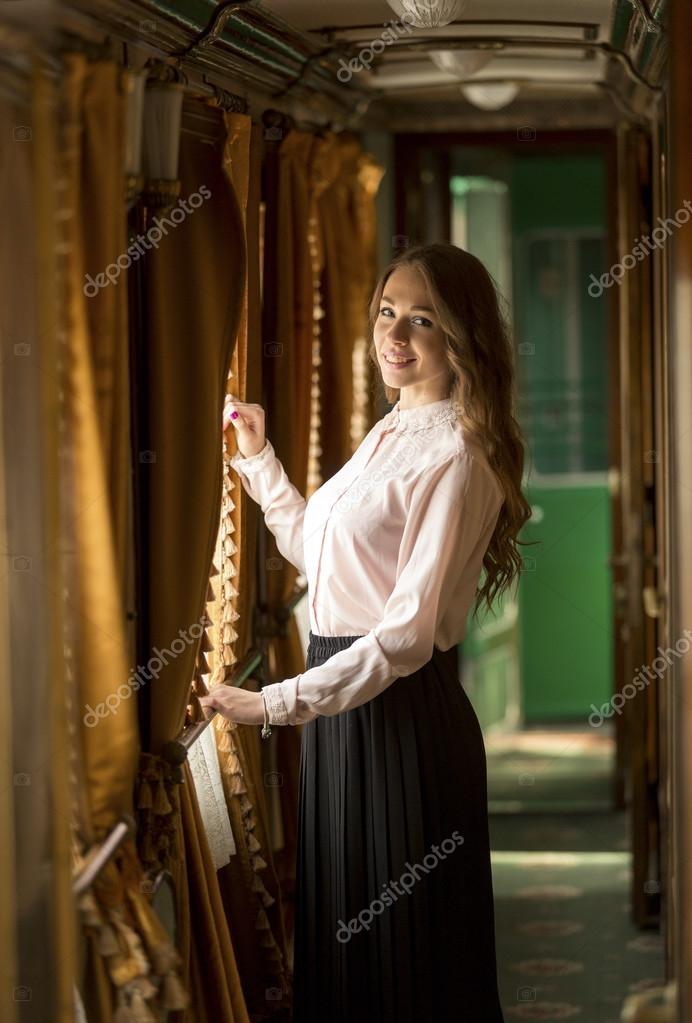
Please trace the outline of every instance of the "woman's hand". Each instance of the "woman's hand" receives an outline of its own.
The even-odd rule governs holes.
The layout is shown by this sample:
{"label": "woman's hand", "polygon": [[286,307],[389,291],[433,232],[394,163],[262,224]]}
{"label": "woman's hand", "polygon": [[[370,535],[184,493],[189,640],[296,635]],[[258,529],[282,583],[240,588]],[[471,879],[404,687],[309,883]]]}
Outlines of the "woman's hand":
{"label": "woman's hand", "polygon": [[200,697],[199,702],[202,706],[215,709],[224,717],[238,724],[259,725],[264,723],[264,702],[261,694],[234,686],[220,684],[209,695]]}
{"label": "woman's hand", "polygon": [[263,409],[260,405],[247,403],[235,400],[234,395],[226,394],[223,416],[223,427],[224,433],[231,423],[235,429],[238,449],[242,457],[250,457],[261,452],[266,443],[265,432],[265,414]]}

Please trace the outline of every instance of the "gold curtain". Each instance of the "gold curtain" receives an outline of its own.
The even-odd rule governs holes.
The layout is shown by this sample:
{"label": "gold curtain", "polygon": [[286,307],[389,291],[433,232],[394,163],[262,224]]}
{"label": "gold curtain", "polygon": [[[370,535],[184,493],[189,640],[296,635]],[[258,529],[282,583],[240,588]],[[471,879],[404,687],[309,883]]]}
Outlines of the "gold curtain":
{"label": "gold curtain", "polygon": [[[65,73],[61,83],[58,248],[61,321],[58,369],[64,396],[60,412],[63,480],[64,652],[68,677],[75,677],[76,701],[67,704],[80,745],[72,743],[71,773],[75,790],[74,854],[79,867],[89,846],[104,839],[120,816],[133,811],[132,793],[139,747],[136,698],[129,682],[134,656],[133,636],[126,617],[132,593],[132,528],[130,478],[130,410],[126,282],[122,272],[98,287],[93,281],[126,254],[123,160],[124,110],[121,70],[109,61],[90,63],[80,54],[65,57]],[[175,1008],[185,1000],[176,973],[178,959],[141,886],[143,874],[132,842],[127,840],[78,902],[89,941],[83,988],[87,1016],[104,1021],[137,1019],[147,1012]]]}
{"label": "gold curtain", "polygon": [[[313,135],[291,130],[280,142],[267,141],[264,172],[266,203],[264,244],[262,354],[267,433],[292,483],[306,495],[310,433],[309,403],[311,388],[313,327],[315,306],[312,259],[308,234],[313,201],[311,166]],[[268,789],[277,872],[287,901],[291,899],[294,887],[297,814],[297,776],[300,753],[300,729],[275,729],[264,749],[265,772],[280,778],[281,784]],[[294,618],[289,619],[285,636],[273,637],[268,646],[268,680],[279,681],[305,669],[305,654]],[[272,536],[267,533],[266,564],[259,567],[265,574],[269,613],[284,605],[294,591],[297,570],[281,559]],[[290,928],[290,911],[285,922]]]}
{"label": "gold curtain", "polygon": [[[242,210],[222,162],[227,135],[223,112],[200,101],[184,101],[180,157],[181,197],[210,193],[181,223],[169,230],[155,251],[147,255],[145,294],[145,338],[148,359],[146,444],[148,461],[139,469],[146,472],[148,514],[142,553],[147,560],[147,648],[170,648],[180,629],[191,630],[205,612],[222,496],[222,407],[235,342],[242,317],[246,272],[246,256]],[[148,752],[143,761],[137,802],[143,823],[142,855],[147,866],[170,861],[177,897],[179,944],[192,1003],[182,1018],[194,1023],[248,1021],[231,939],[188,765],[184,765],[182,789],[160,757],[164,745],[178,734],[185,720],[192,678],[207,670],[201,654],[209,645],[199,641],[187,644],[148,685],[150,724]]]}
{"label": "gold curtain", "polygon": [[[267,832],[260,738],[257,728],[237,728],[219,716],[216,723],[217,744],[236,853],[217,875],[235,946],[242,986],[250,1013],[267,1017],[269,1010],[284,1014],[290,991],[281,898]],[[224,493],[208,610],[212,623],[208,630],[215,648],[206,654],[212,685],[225,681],[251,642],[256,569],[257,508],[237,498],[244,493],[227,463],[229,456],[237,450],[233,434],[229,432],[230,451],[225,451]],[[223,162],[237,196],[247,240],[248,264],[241,314],[228,388],[242,400],[259,380],[260,359],[259,348],[260,299],[259,228],[261,131],[247,115],[227,114],[226,121],[227,137]],[[267,1000],[268,989],[274,997]]]}
{"label": "gold curtain", "polygon": [[330,415],[321,418],[322,474],[325,480],[335,474],[350,457],[361,438],[352,436],[352,415],[354,411],[353,372],[354,347],[367,336],[367,307],[374,281],[375,254],[374,199],[383,171],[370,156],[364,154],[357,138],[348,132],[338,136],[329,135],[328,183],[318,201],[324,258],[322,285],[322,302],[324,313],[322,324],[322,388]]}

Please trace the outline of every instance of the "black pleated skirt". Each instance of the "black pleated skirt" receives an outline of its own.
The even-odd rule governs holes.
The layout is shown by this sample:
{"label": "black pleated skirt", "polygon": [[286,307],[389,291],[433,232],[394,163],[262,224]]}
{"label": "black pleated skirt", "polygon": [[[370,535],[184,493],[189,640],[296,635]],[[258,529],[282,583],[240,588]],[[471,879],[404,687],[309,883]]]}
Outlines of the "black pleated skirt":
{"label": "black pleated skirt", "polygon": [[[458,679],[456,646],[444,653],[436,648],[430,661],[411,676],[399,678],[375,699],[353,710],[318,718],[302,726],[294,956],[294,1023],[504,1023],[497,987],[493,898],[488,831],[486,764],[482,732],[472,706]],[[310,632],[307,668],[322,663],[360,637],[321,637]]]}

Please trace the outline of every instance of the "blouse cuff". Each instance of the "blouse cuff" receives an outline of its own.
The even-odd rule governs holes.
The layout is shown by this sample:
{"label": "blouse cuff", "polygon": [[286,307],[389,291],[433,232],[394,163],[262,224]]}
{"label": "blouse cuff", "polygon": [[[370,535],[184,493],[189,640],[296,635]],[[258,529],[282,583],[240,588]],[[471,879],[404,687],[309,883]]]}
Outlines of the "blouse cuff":
{"label": "blouse cuff", "polygon": [[232,456],[229,460],[230,465],[240,472],[248,474],[261,471],[268,465],[274,454],[274,450],[269,440],[266,440],[265,445],[262,450],[253,456],[243,457],[239,452]]}
{"label": "blouse cuff", "polygon": [[289,724],[289,717],[282,693],[282,682],[263,686],[262,691],[266,704],[269,724],[280,726]]}

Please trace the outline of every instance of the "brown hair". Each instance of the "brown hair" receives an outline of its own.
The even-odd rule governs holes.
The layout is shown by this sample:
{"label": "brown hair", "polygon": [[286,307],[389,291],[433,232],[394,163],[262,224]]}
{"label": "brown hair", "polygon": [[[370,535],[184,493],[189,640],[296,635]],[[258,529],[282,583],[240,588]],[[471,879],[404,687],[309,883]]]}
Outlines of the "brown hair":
{"label": "brown hair", "polygon": [[[371,335],[378,317],[384,288],[389,277],[397,269],[404,266],[417,268],[425,281],[437,320],[447,339],[450,374],[450,396],[463,406],[463,426],[481,445],[504,490],[505,497],[492,538],[483,559],[485,580],[476,593],[475,617],[484,599],[490,611],[494,599],[503,593],[520,574],[523,560],[517,546],[526,544],[516,538],[531,514],[531,508],[521,490],[525,455],[523,434],[515,416],[515,397],[513,351],[507,324],[501,310],[495,282],[481,262],[470,253],[452,244],[436,243],[410,248],[394,258],[382,273],[374,291],[369,310]],[[392,403],[399,399],[399,389],[383,384],[387,402]],[[376,377],[383,383],[373,338],[368,355],[378,370]]]}

